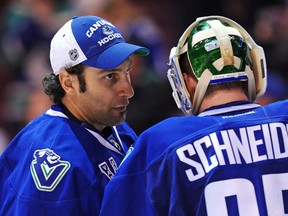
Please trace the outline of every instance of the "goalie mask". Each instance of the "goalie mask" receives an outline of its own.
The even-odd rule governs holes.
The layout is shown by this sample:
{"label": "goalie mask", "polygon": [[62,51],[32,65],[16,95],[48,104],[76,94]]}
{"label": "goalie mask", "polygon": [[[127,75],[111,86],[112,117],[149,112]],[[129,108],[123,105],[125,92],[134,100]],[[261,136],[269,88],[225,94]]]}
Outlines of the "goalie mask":
{"label": "goalie mask", "polygon": [[[192,114],[197,115],[207,89],[209,85],[227,82],[240,81],[248,81],[248,88],[249,100],[252,102],[265,92],[267,83],[266,64],[265,56],[262,47],[258,46],[247,32],[237,23],[227,18],[218,16],[208,16],[199,18],[187,28],[181,37],[177,46],[171,49],[168,66],[169,65],[167,76],[173,91],[173,96],[179,109],[188,115]],[[190,65],[194,75],[198,81],[193,99],[190,96],[187,90],[179,63],[180,55],[187,55]]]}

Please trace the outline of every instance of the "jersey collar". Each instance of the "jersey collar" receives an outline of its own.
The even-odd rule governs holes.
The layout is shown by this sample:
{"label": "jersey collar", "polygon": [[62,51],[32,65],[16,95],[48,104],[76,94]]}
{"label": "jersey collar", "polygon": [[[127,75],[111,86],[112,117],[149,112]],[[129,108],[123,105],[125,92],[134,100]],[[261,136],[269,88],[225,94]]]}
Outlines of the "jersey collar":
{"label": "jersey collar", "polygon": [[233,102],[217,106],[212,107],[205,110],[197,116],[203,117],[204,116],[212,116],[226,114],[232,112],[240,111],[244,110],[253,109],[261,106],[261,105],[253,103],[246,101],[235,101],[237,102]]}

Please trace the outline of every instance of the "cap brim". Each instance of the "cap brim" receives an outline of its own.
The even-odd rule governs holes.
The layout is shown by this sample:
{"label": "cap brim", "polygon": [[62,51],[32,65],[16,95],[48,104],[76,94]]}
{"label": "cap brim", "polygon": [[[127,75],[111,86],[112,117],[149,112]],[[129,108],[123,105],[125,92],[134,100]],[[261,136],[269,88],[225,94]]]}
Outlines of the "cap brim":
{"label": "cap brim", "polygon": [[108,70],[108,69],[112,69],[117,67],[125,61],[130,55],[134,54],[142,56],[147,56],[150,52],[147,48],[127,43],[117,43],[110,47],[105,50],[100,54],[90,58],[82,62],[82,64],[92,67]]}

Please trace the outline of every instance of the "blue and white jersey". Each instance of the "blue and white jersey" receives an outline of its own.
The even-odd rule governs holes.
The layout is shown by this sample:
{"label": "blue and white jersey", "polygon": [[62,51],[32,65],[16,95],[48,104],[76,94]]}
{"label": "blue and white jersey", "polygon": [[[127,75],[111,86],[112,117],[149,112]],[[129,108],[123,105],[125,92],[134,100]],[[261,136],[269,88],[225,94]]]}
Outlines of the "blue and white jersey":
{"label": "blue and white jersey", "polygon": [[[118,168],[126,152],[135,141],[137,137],[133,130],[124,121],[124,123],[112,128],[111,137],[105,138],[100,134],[70,119],[57,106],[53,106],[48,111],[28,124],[11,142],[0,158],[0,216],[17,216],[21,215],[37,216],[41,215],[80,216],[88,215],[90,216],[99,214],[104,188]],[[115,147],[115,142],[122,147],[122,151]]]}
{"label": "blue and white jersey", "polygon": [[261,107],[252,103],[234,103],[208,110],[199,116],[179,117],[169,118],[147,130],[139,136],[134,149],[124,161],[116,174],[106,187],[102,206],[101,215],[109,216],[114,215],[120,216],[125,215],[149,216],[154,215],[163,216],[167,215],[180,216],[186,215],[211,216],[233,216],[237,215],[244,216],[268,216],[288,215],[288,100]]}

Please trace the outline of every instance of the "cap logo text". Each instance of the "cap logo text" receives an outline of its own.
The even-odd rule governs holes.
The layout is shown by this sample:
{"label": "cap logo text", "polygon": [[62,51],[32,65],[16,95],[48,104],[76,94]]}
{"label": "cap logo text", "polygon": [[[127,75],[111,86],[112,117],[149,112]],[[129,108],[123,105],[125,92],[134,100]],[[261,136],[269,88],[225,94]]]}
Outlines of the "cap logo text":
{"label": "cap logo text", "polygon": [[122,38],[122,35],[119,33],[114,33],[116,34],[107,35],[109,36],[105,37],[102,39],[98,41],[98,44],[101,46],[112,40],[116,39],[117,38]]}
{"label": "cap logo text", "polygon": [[101,20],[99,21],[98,21],[91,26],[90,25],[88,32],[87,30],[86,35],[89,39],[90,38],[93,36],[94,32],[96,32],[100,27],[105,25],[109,25],[114,27],[115,26],[111,23],[105,20]]}

